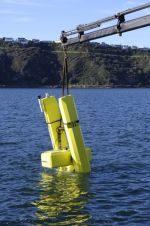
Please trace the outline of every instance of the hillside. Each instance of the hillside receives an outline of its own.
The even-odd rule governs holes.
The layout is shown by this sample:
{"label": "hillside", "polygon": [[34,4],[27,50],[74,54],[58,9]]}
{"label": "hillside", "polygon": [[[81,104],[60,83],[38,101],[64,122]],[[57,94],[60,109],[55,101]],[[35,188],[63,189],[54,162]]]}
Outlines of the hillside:
{"label": "hillside", "polygon": [[[87,44],[77,45],[68,49],[69,63],[69,68],[70,86],[112,87],[150,87],[150,50],[132,49],[130,48],[124,49],[120,47],[103,46],[98,43],[85,43]],[[15,43],[6,43],[2,41],[0,43],[0,87],[33,87],[46,86],[60,86],[61,82],[63,55],[62,49],[60,45],[53,42],[49,43],[33,43],[31,42],[26,45],[23,45]]]}

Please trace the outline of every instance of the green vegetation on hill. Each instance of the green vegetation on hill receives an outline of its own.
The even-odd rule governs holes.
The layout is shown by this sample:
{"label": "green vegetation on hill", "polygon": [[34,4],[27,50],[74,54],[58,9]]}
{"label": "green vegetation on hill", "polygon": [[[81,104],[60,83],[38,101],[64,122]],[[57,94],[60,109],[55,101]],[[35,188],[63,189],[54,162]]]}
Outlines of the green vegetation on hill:
{"label": "green vegetation on hill", "polygon": [[[131,48],[125,49],[119,47],[103,46],[98,43],[86,43],[69,47],[68,52],[70,86],[113,87],[150,87],[150,50],[132,49]],[[6,43],[1,40],[0,47],[0,86],[30,87],[47,86],[60,86],[61,82],[63,55],[62,47],[60,45],[53,42],[49,43],[33,43],[31,42],[25,45],[21,45],[16,43]]]}

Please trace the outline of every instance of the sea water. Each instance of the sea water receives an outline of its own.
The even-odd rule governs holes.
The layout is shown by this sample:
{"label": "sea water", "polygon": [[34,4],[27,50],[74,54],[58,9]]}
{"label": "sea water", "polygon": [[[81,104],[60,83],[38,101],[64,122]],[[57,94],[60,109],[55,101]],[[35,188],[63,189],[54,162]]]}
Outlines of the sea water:
{"label": "sea water", "polygon": [[7,225],[14,226],[29,225],[91,225],[120,226],[127,225],[137,226],[150,225],[150,89],[73,89],[69,91],[75,98],[81,126],[85,140],[86,146],[92,148],[92,169],[91,174],[87,175],[68,173],[58,173],[54,171],[45,172],[41,167],[40,156],[41,152],[52,149],[52,147],[44,117],[40,110],[38,103],[37,96],[48,93],[57,97],[61,96],[61,90],[57,89],[6,89],[0,89],[0,226]]}

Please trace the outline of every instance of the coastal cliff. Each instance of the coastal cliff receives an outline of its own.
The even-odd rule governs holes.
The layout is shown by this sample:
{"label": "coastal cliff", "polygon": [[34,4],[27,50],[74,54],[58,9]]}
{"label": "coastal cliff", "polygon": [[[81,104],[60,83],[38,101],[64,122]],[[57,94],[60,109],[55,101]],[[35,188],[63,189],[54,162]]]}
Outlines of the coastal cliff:
{"label": "coastal cliff", "polygon": [[[85,43],[87,44],[77,45],[68,48],[69,73],[70,83],[71,86],[80,87],[150,87],[150,49],[141,49],[128,47],[104,45],[97,43]],[[46,86],[59,87],[61,83],[62,66],[63,58],[63,52],[60,45],[53,42],[46,43],[42,42],[37,43],[29,42],[28,44],[24,45],[16,43],[7,43],[1,40],[0,45],[0,87],[33,87]]]}

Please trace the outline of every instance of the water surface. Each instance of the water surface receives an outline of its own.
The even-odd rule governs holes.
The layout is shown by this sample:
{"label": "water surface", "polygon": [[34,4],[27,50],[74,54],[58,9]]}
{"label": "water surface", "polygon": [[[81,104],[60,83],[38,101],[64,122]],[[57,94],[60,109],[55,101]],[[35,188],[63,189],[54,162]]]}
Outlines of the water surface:
{"label": "water surface", "polygon": [[38,95],[47,92],[51,95],[60,96],[62,90],[56,89],[0,89],[1,110],[0,119],[0,157],[1,161],[0,168],[0,225],[9,225],[13,226],[30,225],[102,225],[112,226],[128,225],[137,226],[150,225],[150,89],[74,89],[70,91],[75,97],[75,98],[86,145],[92,148],[93,155],[92,166],[92,171],[90,175],[82,175],[66,173],[57,173],[53,172],[45,173],[41,166],[40,159],[41,152],[52,148],[44,118],[39,108],[37,100]]}

